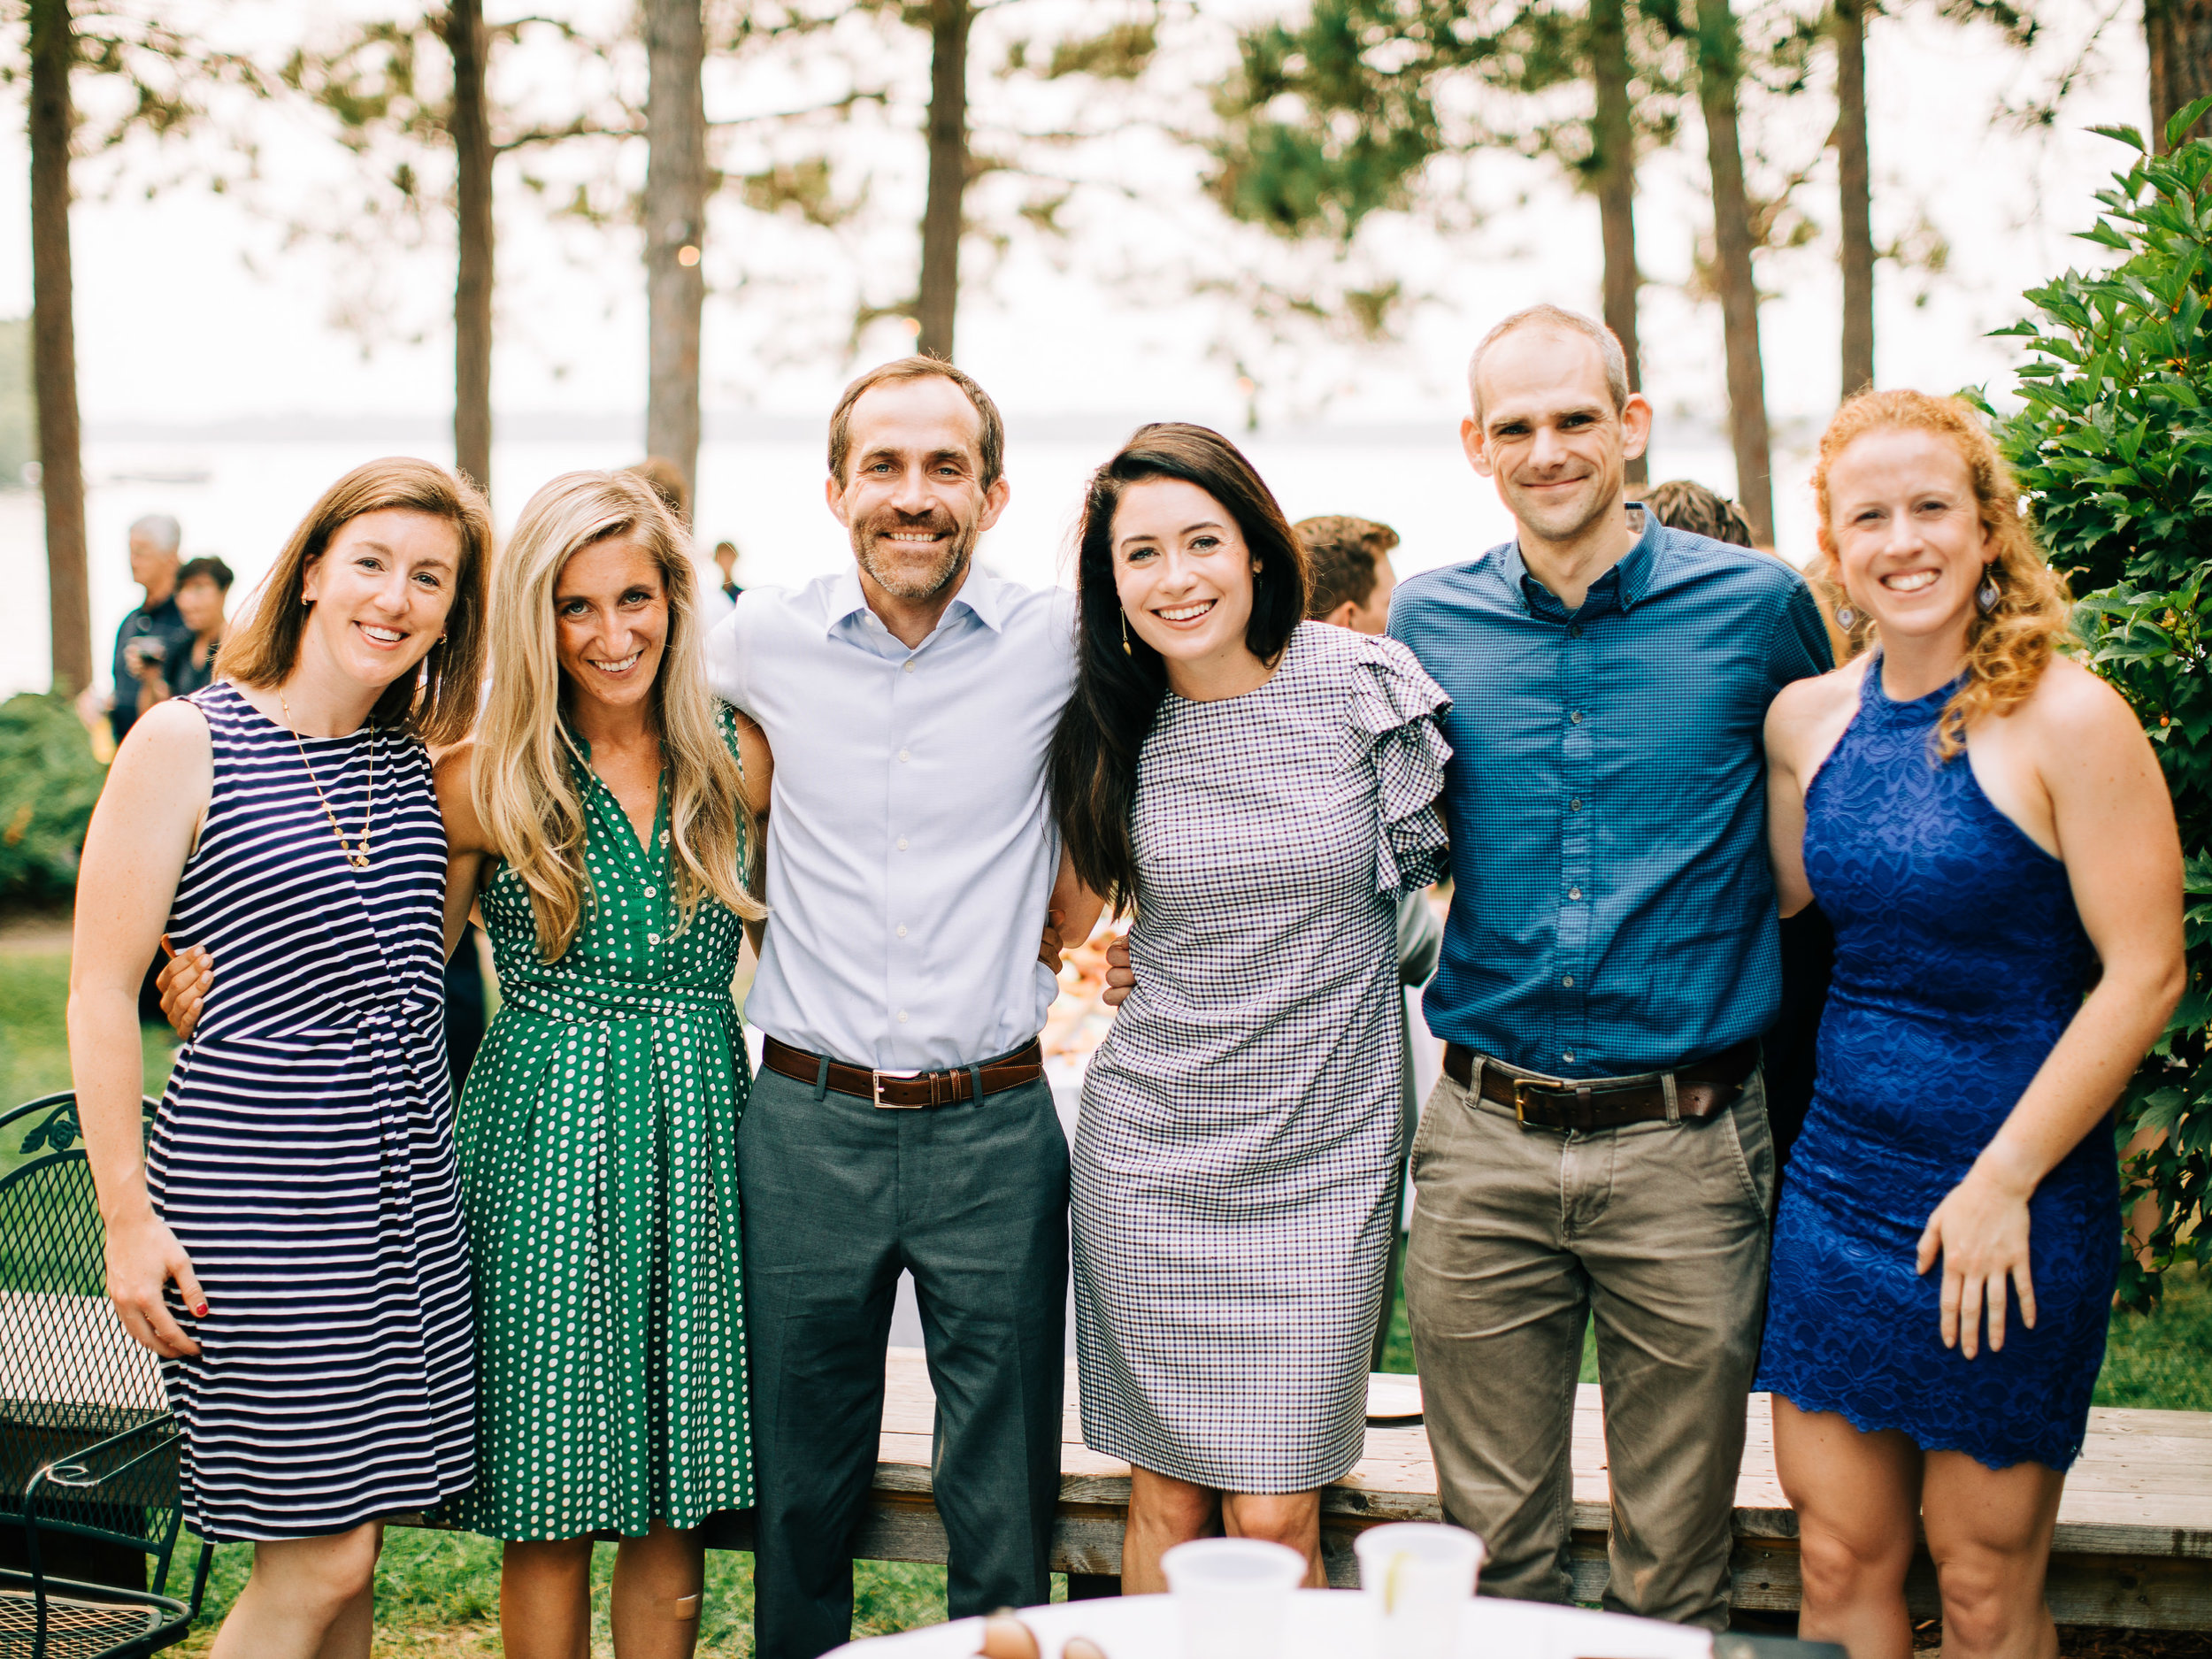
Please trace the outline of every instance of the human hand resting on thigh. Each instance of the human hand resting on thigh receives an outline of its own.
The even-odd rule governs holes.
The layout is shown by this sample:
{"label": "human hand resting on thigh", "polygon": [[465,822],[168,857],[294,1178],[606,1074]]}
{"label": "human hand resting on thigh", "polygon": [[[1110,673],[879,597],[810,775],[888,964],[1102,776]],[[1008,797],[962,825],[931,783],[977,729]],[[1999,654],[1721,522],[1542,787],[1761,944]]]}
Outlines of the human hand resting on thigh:
{"label": "human hand resting on thigh", "polygon": [[[204,947],[193,945],[180,953],[171,949],[170,958],[163,966],[156,979],[163,1012],[180,1039],[188,1039],[196,1027],[206,995],[212,984],[212,960]],[[166,934],[162,941],[165,950],[170,949]]]}
{"label": "human hand resting on thigh", "polygon": [[188,1256],[171,1229],[148,1207],[133,1218],[107,1225],[104,1252],[107,1292],[128,1335],[165,1358],[198,1355],[201,1346],[179,1325],[165,1303],[165,1284],[174,1279],[185,1304],[195,1318],[204,1317],[209,1309]]}
{"label": "human hand resting on thigh", "polygon": [[1924,1276],[1941,1256],[1940,1329],[1945,1346],[1960,1348],[1969,1360],[1978,1354],[1985,1307],[1987,1313],[1988,1345],[1993,1353],[2004,1347],[2008,1279],[2018,1302],[2021,1322],[2031,1330],[2036,1323],[2036,1306],[2030,1268],[2028,1200],[2034,1187],[1992,1163],[1993,1146],[1942,1201],[1932,1215],[1918,1243],[1916,1271]]}
{"label": "human hand resting on thigh", "polygon": [[1129,948],[1125,935],[1113,940],[1107,951],[1108,971],[1105,979],[1106,987],[1102,994],[1102,1001],[1109,1007],[1118,1008],[1135,986],[1135,977],[1131,966]]}

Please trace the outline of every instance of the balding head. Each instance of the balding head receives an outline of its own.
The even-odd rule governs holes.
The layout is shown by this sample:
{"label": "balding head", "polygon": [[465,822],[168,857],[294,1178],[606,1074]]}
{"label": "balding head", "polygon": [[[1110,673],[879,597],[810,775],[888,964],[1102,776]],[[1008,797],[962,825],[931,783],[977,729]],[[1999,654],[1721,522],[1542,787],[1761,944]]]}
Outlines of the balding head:
{"label": "balding head", "polygon": [[1470,358],[1468,376],[1473,420],[1479,426],[1483,418],[1483,392],[1479,378],[1485,356],[1503,338],[1525,329],[1536,328],[1586,338],[1595,348],[1600,357],[1604,380],[1617,414],[1624,411],[1630,393],[1624,353],[1618,337],[1604,323],[1579,312],[1543,303],[1513,313],[1492,328],[1483,338]]}

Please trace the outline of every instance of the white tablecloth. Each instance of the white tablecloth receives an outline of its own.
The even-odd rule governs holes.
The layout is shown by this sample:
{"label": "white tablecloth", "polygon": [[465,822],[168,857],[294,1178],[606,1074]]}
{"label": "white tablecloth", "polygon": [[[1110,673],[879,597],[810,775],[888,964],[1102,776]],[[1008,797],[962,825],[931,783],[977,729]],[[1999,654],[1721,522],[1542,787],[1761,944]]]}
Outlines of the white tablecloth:
{"label": "white tablecloth", "polygon": [[[1462,1616],[1459,1659],[1710,1659],[1711,1636],[1706,1632],[1618,1616],[1533,1603],[1478,1598]],[[1110,1659],[1181,1659],[1182,1645],[1174,1601],[1162,1595],[1092,1600],[1023,1610],[1022,1617],[1041,1640],[1043,1659],[1059,1659],[1063,1644],[1073,1635],[1089,1636]],[[1281,1659],[1379,1659],[1368,1600],[1358,1591],[1297,1591],[1286,1626]],[[981,1620],[965,1620],[852,1643],[835,1651],[854,1659],[972,1659],[979,1646]]]}

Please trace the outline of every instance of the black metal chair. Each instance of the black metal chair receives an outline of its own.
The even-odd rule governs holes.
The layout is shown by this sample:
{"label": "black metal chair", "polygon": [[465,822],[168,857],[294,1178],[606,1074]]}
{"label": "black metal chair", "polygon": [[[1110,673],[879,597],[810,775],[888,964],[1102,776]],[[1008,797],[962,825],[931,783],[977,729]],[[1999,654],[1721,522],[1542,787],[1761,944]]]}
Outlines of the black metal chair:
{"label": "black metal chair", "polygon": [[[202,1547],[187,1601],[164,1594],[180,1531],[177,1425],[165,1402],[156,1356],[125,1334],[105,1296],[103,1231],[73,1093],[48,1095],[0,1115],[0,1161],[19,1153],[22,1161],[0,1174],[0,1532],[19,1535],[22,1566],[0,1568],[0,1655],[34,1659],[137,1659],[173,1645],[184,1636],[203,1600],[212,1548]],[[96,1584],[58,1571],[93,1558],[134,1562],[142,1585],[150,1565],[151,1589]],[[146,1100],[142,1112],[150,1124],[156,1102]]]}

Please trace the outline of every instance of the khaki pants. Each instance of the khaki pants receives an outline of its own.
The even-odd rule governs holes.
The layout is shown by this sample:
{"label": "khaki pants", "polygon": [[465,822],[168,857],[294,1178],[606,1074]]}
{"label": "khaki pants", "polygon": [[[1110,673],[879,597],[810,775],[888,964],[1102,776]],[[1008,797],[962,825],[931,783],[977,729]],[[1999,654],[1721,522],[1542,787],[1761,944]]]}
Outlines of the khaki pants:
{"label": "khaki pants", "polygon": [[1571,1419],[1586,1319],[1594,1314],[1612,1497],[1608,1608],[1717,1629],[1728,1619],[1732,1503],[1763,1316],[1775,1171],[1761,1077],[1755,1075],[1734,1106],[1711,1119],[1570,1133],[1528,1127],[1446,1076],[1432,1093],[1411,1152],[1417,1193],[1404,1284],[1445,1516],[1484,1538],[1490,1552],[1480,1586],[1486,1594],[1558,1602],[1571,1601]]}

